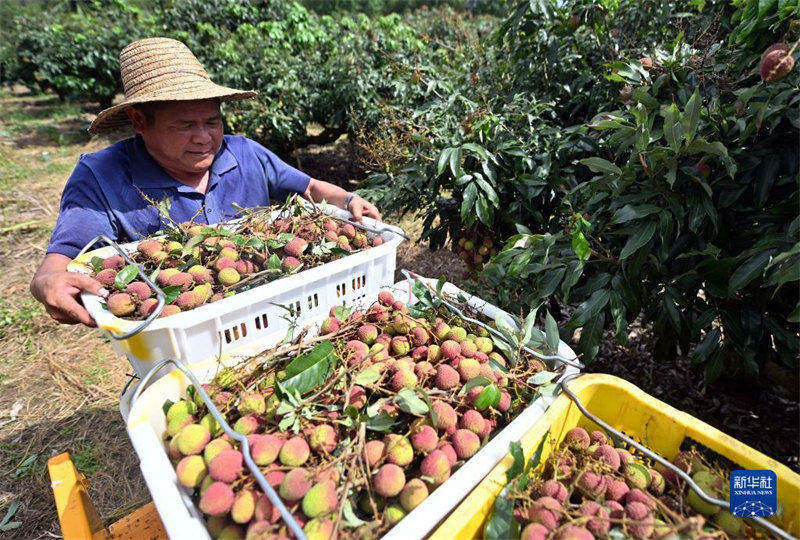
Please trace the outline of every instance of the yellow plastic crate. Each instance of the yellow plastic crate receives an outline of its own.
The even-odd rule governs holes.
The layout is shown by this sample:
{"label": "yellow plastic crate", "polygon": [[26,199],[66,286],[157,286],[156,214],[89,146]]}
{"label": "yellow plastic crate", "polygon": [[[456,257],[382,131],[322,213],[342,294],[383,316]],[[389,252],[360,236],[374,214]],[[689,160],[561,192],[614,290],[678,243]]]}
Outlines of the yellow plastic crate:
{"label": "yellow plastic crate", "polygon": [[[785,466],[701,421],[654,398],[628,382],[610,375],[589,374],[572,381],[569,386],[588,410],[610,425],[670,460],[678,453],[683,442],[690,439],[730,460],[743,469],[767,469],[776,472],[778,502],[783,511],[772,520],[779,526],[796,537],[800,532],[800,477]],[[432,535],[431,539],[473,538],[480,537],[485,523],[491,513],[495,499],[506,483],[506,472],[514,462],[509,453],[450,515]],[[550,430],[542,452],[542,466],[549,455],[572,427],[581,426],[590,431],[599,427],[585,417],[567,395],[561,395],[520,440],[526,459],[530,458],[545,434]]]}

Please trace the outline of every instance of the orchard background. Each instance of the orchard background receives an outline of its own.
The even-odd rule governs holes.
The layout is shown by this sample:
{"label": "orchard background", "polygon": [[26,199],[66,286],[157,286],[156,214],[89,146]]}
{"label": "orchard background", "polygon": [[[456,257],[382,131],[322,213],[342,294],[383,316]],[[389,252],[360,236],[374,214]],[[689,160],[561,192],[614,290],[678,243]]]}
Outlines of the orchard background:
{"label": "orchard background", "polygon": [[43,253],[57,213],[60,191],[80,153],[95,151],[127,134],[90,139],[85,130],[93,115],[119,98],[118,50],[133,39],[161,34],[185,41],[219,84],[259,90],[258,99],[224,107],[228,131],[253,137],[314,176],[359,190],[418,240],[401,248],[398,264],[434,278],[442,275],[513,312],[523,314],[540,305],[559,317],[563,337],[581,353],[589,371],[613,372],[798,470],[798,325],[800,321],[799,74],[793,67],[800,31],[798,0],[560,0],[251,0],[142,0],[29,2],[6,0],[0,7],[0,232],[0,339],[0,531],[28,538],[59,533],[44,465],[48,456],[69,450],[89,480],[101,513],[112,522],[149,498],[116,408],[127,365],[94,330],[56,326],[27,294],[27,284]]}

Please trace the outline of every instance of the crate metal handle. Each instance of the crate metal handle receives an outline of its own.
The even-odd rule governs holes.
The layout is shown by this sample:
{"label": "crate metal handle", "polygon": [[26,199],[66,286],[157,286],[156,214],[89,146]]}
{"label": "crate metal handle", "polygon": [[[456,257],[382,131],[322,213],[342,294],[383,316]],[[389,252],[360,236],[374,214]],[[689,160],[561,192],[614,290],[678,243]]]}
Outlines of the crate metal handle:
{"label": "crate metal handle", "polygon": [[[730,511],[730,505],[728,501],[713,497],[704,492],[699,486],[687,473],[656,453],[611,426],[592,413],[587,410],[576,394],[569,389],[567,384],[581,375],[579,374],[571,374],[563,379],[560,383],[562,390],[575,404],[583,415],[604,429],[633,447],[648,457],[657,462],[677,475],[688,484],[691,489],[697,493],[699,497],[706,502]],[[754,516],[742,516],[754,521],[760,526],[786,540],[798,540],[790,535],[771,522],[763,518]]]}
{"label": "crate metal handle", "polygon": [[[435,290],[422,280],[418,274],[417,274],[404,269],[400,272],[406,277],[410,284],[411,280],[416,280],[423,284],[426,288],[436,295],[447,308],[462,319],[482,327],[494,336],[506,342],[505,338],[500,332],[478,320],[465,315],[460,309],[446,300]],[[568,359],[560,355],[544,355],[527,346],[523,346],[522,349],[532,355],[542,360],[549,361],[556,361],[576,368],[580,370],[586,367],[580,362],[573,359]],[[411,291],[410,285],[408,290]]]}
{"label": "crate metal handle", "polygon": [[149,287],[155,292],[157,300],[157,305],[150,315],[128,332],[119,333],[109,330],[107,330],[113,339],[118,340],[123,340],[131,337],[141,332],[159,316],[165,305],[165,295],[161,288],[151,281],[144,271],[142,267],[133,261],[125,251],[115,242],[105,235],[98,235],[87,244],[74,259],[78,259],[97,243],[102,240],[109,245],[130,265],[136,266],[138,274]]}
{"label": "crate metal handle", "polygon": [[171,364],[180,370],[192,383],[211,414],[226,434],[238,441],[246,464],[258,483],[273,505],[278,508],[282,518],[296,538],[303,540],[308,540],[302,529],[273,488],[268,482],[258,466],[252,459],[249,443],[246,437],[233,430],[214,404],[200,382],[188,367],[179,360],[175,359],[165,359],[151,368],[138,385],[130,400],[131,408],[155,375],[159,371],[166,365]]}

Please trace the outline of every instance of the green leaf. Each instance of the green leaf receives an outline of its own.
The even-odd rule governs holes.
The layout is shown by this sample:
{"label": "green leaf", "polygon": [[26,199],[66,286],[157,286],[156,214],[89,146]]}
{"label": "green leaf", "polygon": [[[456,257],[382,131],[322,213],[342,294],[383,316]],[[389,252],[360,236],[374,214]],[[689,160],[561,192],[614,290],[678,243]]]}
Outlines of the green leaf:
{"label": "green leaf", "polygon": [[594,292],[587,300],[581,303],[573,314],[570,320],[570,325],[574,327],[583,326],[600,312],[608,302],[610,297],[610,292],[606,289],[599,289]]}
{"label": "green leaf", "polygon": [[181,293],[183,288],[179,285],[173,285],[162,288],[165,296],[165,305],[174,302]]}
{"label": "green leaf", "polygon": [[490,407],[497,407],[500,399],[500,392],[495,383],[493,383],[484,387],[483,389],[475,401],[475,408],[479,410],[484,410]]}
{"label": "green leaf", "polygon": [[543,436],[539,443],[536,450],[526,465],[522,476],[519,483],[520,489],[525,490],[529,482],[532,470],[540,465],[543,448],[549,434],[549,429]]}
{"label": "green leaf", "polygon": [[395,398],[395,402],[400,409],[408,413],[416,415],[423,415],[427,413],[429,409],[428,405],[417,395],[415,391],[409,388],[404,388],[398,392]]}
{"label": "green leaf", "polygon": [[535,374],[528,378],[526,382],[531,385],[535,386],[539,386],[545,384],[549,382],[558,376],[558,373],[546,371],[542,371]]}
{"label": "green leaf", "polygon": [[459,395],[463,395],[473,388],[479,386],[485,386],[494,382],[482,375],[473,378],[466,382],[459,391]]}
{"label": "green leaf", "polygon": [[681,115],[676,103],[671,103],[664,111],[664,119],[663,132],[666,140],[669,146],[675,153],[679,151],[681,144]]}
{"label": "green leaf", "polygon": [[103,263],[104,259],[100,257],[94,256],[90,259],[90,264],[92,267],[95,273],[99,272],[104,269],[103,268]]}
{"label": "green leaf", "polygon": [[453,149],[449,157],[449,161],[450,169],[454,177],[458,177],[461,166],[462,152],[461,147]]}
{"label": "green leaf", "polygon": [[389,414],[384,411],[381,411],[373,417],[367,419],[366,423],[366,429],[379,432],[390,432],[392,427],[395,423],[395,421]]}
{"label": "green leaf", "polygon": [[651,214],[657,213],[663,210],[661,207],[654,205],[646,204],[644,205],[634,206],[627,204],[616,211],[613,215],[611,223],[614,224],[619,224],[644,217]]}
{"label": "green leaf", "polygon": [[437,167],[437,176],[440,176],[444,171],[450,159],[450,155],[454,149],[450,147],[443,149],[439,156]]}
{"label": "green leaf", "polygon": [[591,359],[595,357],[599,349],[599,345],[605,321],[605,312],[600,312],[583,326],[578,346],[579,351],[583,354],[586,359]]}
{"label": "green leaf", "polygon": [[375,369],[371,368],[367,368],[359,372],[354,378],[354,384],[359,385],[369,385],[377,381],[380,377],[380,373]]}
{"label": "green leaf", "polygon": [[357,517],[353,509],[352,504],[349,498],[344,502],[343,512],[342,516],[344,520],[346,526],[350,528],[357,528],[365,524],[366,522]]}
{"label": "green leaf", "polygon": [[699,123],[701,101],[698,88],[696,88],[685,106],[683,119],[682,123],[683,137],[687,143],[691,141],[696,134]]}
{"label": "green leaf", "polygon": [[765,252],[761,252],[749,259],[734,271],[730,279],[728,290],[728,294],[732,295],[737,291],[743,288],[754,279],[762,274],[764,269],[768,263],[772,253],[770,250]]}
{"label": "green leaf", "polygon": [[584,262],[588,260],[591,254],[589,243],[582,231],[572,232],[572,246],[573,250],[580,261]]}
{"label": "green leaf", "polygon": [[130,283],[137,277],[138,273],[138,266],[134,264],[132,265],[128,265],[118,272],[115,278],[114,283],[114,287],[119,290],[124,290],[127,286]]}
{"label": "green leaf", "polygon": [[628,238],[628,239],[620,254],[620,259],[624,260],[651,240],[655,232],[657,224],[655,221],[651,221],[644,225]]}
{"label": "green leaf", "polygon": [[525,460],[522,448],[519,442],[512,441],[509,446],[510,446],[509,451],[514,460],[511,467],[506,472],[506,477],[507,483],[511,483],[517,476],[523,472],[525,465]]}
{"label": "green leaf", "polygon": [[579,163],[585,165],[593,172],[619,175],[622,173],[621,169],[612,163],[602,158],[594,156],[594,157],[585,158],[580,160]]}
{"label": "green leaf", "polygon": [[703,339],[694,350],[691,355],[691,359],[693,363],[698,364],[704,363],[718,346],[721,335],[721,330],[718,328],[714,328],[705,335]]}
{"label": "green leaf", "polygon": [[558,349],[560,339],[558,327],[556,322],[549,312],[546,312],[545,321],[546,342],[550,350],[556,352]]}
{"label": "green leaf", "polygon": [[510,496],[510,485],[506,485],[500,493],[494,503],[492,514],[486,524],[483,532],[483,536],[488,539],[497,539],[512,540],[519,537],[519,525],[513,515],[514,505],[514,501]]}
{"label": "green leaf", "polygon": [[280,270],[282,266],[281,258],[276,254],[272,253],[269,257],[267,267],[270,270]]}
{"label": "green leaf", "polygon": [[194,247],[201,243],[207,236],[203,234],[198,234],[189,239],[184,245],[183,247],[181,256],[184,257],[189,256],[192,252]]}
{"label": "green leaf", "polygon": [[295,391],[301,395],[313,389],[323,382],[327,376],[332,363],[335,358],[333,352],[333,344],[329,341],[324,341],[319,343],[309,352],[299,355],[286,366],[286,378],[280,385],[288,391]]}

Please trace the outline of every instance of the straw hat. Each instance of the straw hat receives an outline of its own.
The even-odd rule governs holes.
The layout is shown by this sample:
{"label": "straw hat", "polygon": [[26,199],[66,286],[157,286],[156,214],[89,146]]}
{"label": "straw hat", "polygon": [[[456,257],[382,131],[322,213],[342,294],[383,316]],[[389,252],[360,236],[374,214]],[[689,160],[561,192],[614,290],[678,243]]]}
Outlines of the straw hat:
{"label": "straw hat", "polygon": [[167,38],[147,38],[130,43],[120,52],[120,70],[123,83],[125,98],[121,103],[101,111],[88,128],[89,132],[95,134],[119,128],[131,124],[124,109],[132,105],[160,101],[175,101],[217,98],[223,101],[232,101],[252,98],[257,92],[232,89],[213,83],[204,68],[185,44],[179,41]]}

